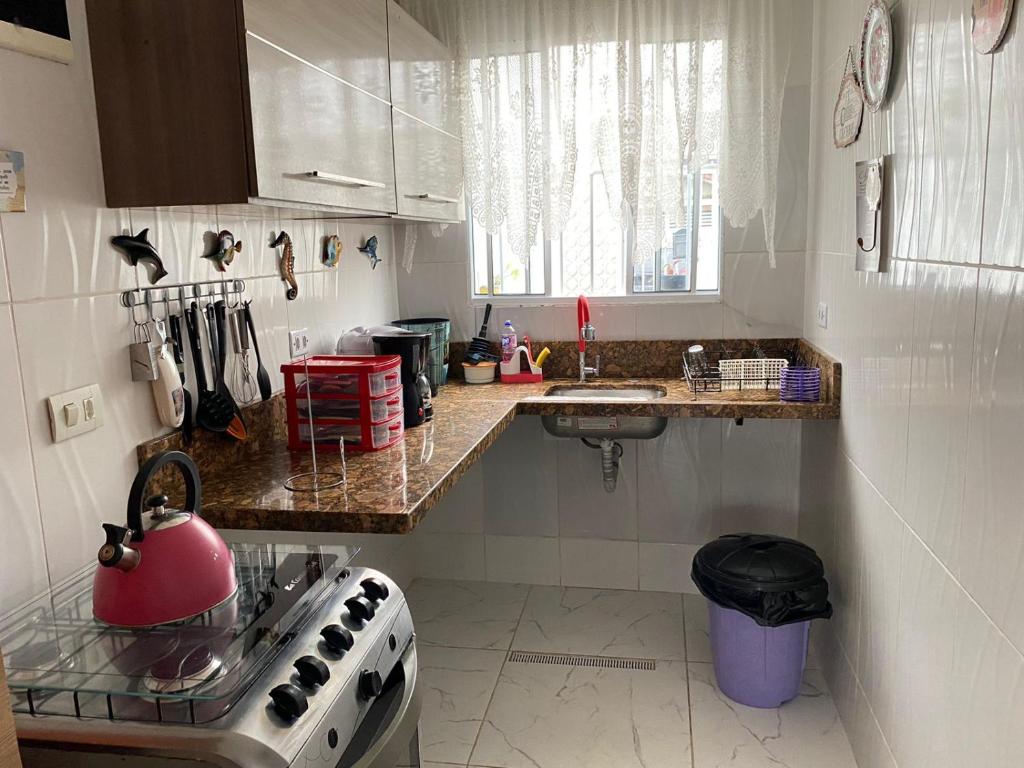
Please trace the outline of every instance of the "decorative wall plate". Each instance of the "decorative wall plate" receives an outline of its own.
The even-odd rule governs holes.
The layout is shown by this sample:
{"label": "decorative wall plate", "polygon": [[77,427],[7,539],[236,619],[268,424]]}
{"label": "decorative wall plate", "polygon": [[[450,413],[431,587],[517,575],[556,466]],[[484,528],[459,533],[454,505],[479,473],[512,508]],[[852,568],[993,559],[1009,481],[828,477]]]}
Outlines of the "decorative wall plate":
{"label": "decorative wall plate", "polygon": [[862,93],[853,67],[853,53],[851,48],[848,53],[847,62],[834,109],[833,122],[834,144],[837,149],[849,146],[856,142],[859,136],[863,119],[864,105]]}
{"label": "decorative wall plate", "polygon": [[982,54],[989,54],[994,52],[999,46],[1007,31],[1013,10],[1014,0],[972,0],[972,38],[975,49]]}
{"label": "decorative wall plate", "polygon": [[863,99],[866,106],[871,112],[877,112],[884,102],[890,77],[892,61],[892,27],[890,14],[887,6],[883,0],[872,0],[869,6],[863,22],[859,64]]}

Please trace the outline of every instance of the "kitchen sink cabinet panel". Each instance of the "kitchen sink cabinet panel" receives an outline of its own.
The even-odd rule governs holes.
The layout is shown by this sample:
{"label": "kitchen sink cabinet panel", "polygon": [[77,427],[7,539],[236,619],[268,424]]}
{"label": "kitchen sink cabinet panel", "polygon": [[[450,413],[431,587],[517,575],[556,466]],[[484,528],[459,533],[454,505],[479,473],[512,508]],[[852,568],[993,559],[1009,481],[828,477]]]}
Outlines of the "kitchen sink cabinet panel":
{"label": "kitchen sink cabinet panel", "polygon": [[464,219],[462,184],[463,177],[462,145],[460,140],[413,118],[395,109],[393,113],[395,170],[398,214],[404,217],[456,221]]}
{"label": "kitchen sink cabinet panel", "polygon": [[460,135],[459,117],[454,99],[454,60],[450,50],[392,0],[387,0],[387,14],[390,56],[391,100],[395,108],[449,134]]}

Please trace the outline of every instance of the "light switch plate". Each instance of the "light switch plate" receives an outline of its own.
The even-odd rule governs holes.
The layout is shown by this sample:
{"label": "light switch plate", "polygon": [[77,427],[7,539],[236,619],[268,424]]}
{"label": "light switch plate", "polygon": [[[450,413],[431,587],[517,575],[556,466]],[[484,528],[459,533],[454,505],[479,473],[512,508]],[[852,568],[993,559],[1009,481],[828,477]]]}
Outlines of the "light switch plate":
{"label": "light switch plate", "polygon": [[48,411],[53,442],[60,442],[90,431],[102,426],[104,419],[104,410],[102,393],[98,384],[92,384],[51,396],[47,400]]}
{"label": "light switch plate", "polygon": [[289,332],[289,337],[290,357],[294,359],[308,354],[309,347],[310,343],[309,338],[309,333],[307,328],[302,328]]}
{"label": "light switch plate", "polygon": [[828,328],[828,305],[821,301],[817,306],[816,319],[817,325],[823,328]]}

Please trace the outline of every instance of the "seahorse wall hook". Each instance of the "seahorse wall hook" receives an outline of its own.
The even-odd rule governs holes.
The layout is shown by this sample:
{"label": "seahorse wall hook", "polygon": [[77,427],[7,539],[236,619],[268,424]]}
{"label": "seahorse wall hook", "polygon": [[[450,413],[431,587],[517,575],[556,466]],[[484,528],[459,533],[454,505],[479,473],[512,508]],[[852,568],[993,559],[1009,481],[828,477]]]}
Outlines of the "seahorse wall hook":
{"label": "seahorse wall hook", "polygon": [[290,286],[286,293],[287,300],[295,300],[298,295],[298,286],[294,271],[294,264],[295,262],[293,248],[291,239],[287,232],[282,230],[271,244],[270,248],[276,248],[283,245],[283,252],[281,258],[279,267],[282,280]]}
{"label": "seahorse wall hook", "polygon": [[154,285],[168,274],[155,248],[148,240],[148,228],[144,228],[136,235],[119,235],[111,238],[111,245],[125,254],[131,266],[137,266],[141,261],[146,265],[150,283]]}

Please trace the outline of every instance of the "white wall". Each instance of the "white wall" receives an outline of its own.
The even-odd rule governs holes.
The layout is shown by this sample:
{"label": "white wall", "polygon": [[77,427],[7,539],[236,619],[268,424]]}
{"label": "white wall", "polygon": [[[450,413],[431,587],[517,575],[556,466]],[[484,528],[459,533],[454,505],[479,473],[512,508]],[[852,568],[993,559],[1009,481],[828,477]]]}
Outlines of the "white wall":
{"label": "white wall", "polygon": [[[200,258],[203,232],[228,227],[244,245],[228,275],[247,279],[267,367],[276,388],[280,383],[279,364],[287,357],[287,328],[310,327],[317,351],[332,349],[337,334],[345,327],[391,320],[398,313],[391,226],[348,223],[343,226],[240,218],[212,208],[183,213],[105,209],[83,1],[68,0],[75,59],[70,67],[0,49],[0,147],[25,152],[28,213],[0,214],[0,387],[8,407],[0,432],[0,616],[92,559],[101,540],[99,522],[123,519],[127,493],[136,470],[135,445],[160,433],[148,384],[131,382],[126,347],[132,335],[128,313],[118,305],[119,291],[149,282],[108,245],[109,237],[128,227],[134,232],[146,226],[170,273],[165,283],[217,277],[209,262]],[[102,387],[107,409],[104,427],[57,446],[50,441],[45,396],[94,381]],[[300,299],[287,303],[268,238],[283,225],[294,239],[300,277]],[[338,231],[346,246],[341,268],[328,273],[318,265],[315,240],[329,229]],[[374,272],[354,247],[370,234],[379,235],[384,262]]]}
{"label": "white wall", "polygon": [[[776,234],[777,269],[770,269],[760,215],[740,230],[724,227],[722,301],[710,304],[649,303],[609,304],[596,298],[590,301],[598,339],[752,338],[795,337],[801,334],[806,224],[811,37],[811,0],[798,0],[790,72],[783,104]],[[411,274],[401,269],[398,278],[400,307],[405,316],[443,316],[453,319],[452,339],[467,340],[476,335],[483,317],[483,307],[473,307],[470,298],[469,230],[467,224],[449,227],[438,239],[421,226]],[[493,339],[505,320],[511,320],[518,331],[541,341],[576,339],[575,310],[569,306],[521,306],[505,303],[496,305],[489,324]]]}
{"label": "white wall", "polygon": [[[975,54],[970,39],[970,3],[959,0],[901,0],[894,6],[895,68],[889,106],[866,120],[860,141],[848,150],[832,148],[832,110],[848,47],[859,35],[864,2],[820,0],[816,4],[804,334],[843,362],[842,423],[804,425],[800,535],[823,553],[830,568],[836,617],[819,637],[832,689],[861,767],[1020,766],[1024,749],[1020,725],[1024,718],[1024,517],[1021,513],[1021,467],[1024,460],[1024,161],[1020,120],[1024,110],[1024,27],[1019,9],[1003,50],[992,57]],[[894,164],[894,186],[887,191],[893,215],[894,263],[885,275],[854,273],[854,161],[887,154]],[[821,330],[813,319],[818,301],[829,303],[829,327]]]}

